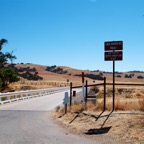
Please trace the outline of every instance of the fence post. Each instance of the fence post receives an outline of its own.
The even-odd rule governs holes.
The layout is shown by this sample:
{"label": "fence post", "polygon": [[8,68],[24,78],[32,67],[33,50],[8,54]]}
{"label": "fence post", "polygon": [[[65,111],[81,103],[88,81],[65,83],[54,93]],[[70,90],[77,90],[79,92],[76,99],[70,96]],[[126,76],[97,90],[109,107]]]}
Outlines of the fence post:
{"label": "fence post", "polygon": [[104,112],[106,109],[106,77],[104,77]]}
{"label": "fence post", "polygon": [[72,104],[72,81],[70,84],[70,107]]}
{"label": "fence post", "polygon": [[84,72],[82,72],[82,110],[86,109],[85,108],[85,102],[84,89]]}
{"label": "fence post", "polygon": [[87,110],[87,103],[88,91],[88,81],[86,79],[86,89],[85,102],[85,107]]}

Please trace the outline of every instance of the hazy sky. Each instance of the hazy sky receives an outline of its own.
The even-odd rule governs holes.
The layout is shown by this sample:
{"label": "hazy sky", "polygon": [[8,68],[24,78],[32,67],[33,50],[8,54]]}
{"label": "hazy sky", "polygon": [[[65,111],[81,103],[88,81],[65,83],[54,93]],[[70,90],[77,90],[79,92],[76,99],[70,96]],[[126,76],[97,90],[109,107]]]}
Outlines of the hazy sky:
{"label": "hazy sky", "polygon": [[0,38],[6,38],[9,43],[4,47],[3,51],[13,51],[17,58],[13,63],[31,63],[45,65],[49,66],[53,65],[64,66],[69,66],[74,68],[83,69],[98,70],[112,71],[112,62],[108,62],[104,61],[104,41],[113,41],[122,40],[124,45],[123,50],[123,61],[116,62],[116,71],[144,70],[144,0],[0,0]]}

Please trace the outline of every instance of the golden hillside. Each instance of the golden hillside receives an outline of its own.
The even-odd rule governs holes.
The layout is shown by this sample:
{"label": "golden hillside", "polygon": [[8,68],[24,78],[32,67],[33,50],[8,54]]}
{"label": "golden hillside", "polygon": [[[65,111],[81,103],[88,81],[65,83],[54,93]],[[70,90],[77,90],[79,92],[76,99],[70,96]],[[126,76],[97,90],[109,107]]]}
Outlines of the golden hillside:
{"label": "golden hillside", "polygon": [[[85,74],[85,80],[88,80],[89,85],[90,84],[99,82],[99,80],[97,80],[96,81],[95,76],[105,77],[107,78],[107,82],[112,82],[113,74],[109,72],[107,72],[96,70],[98,71],[83,70],[75,69],[70,67],[62,66],[48,66],[33,64],[15,64],[14,66],[17,71],[19,71],[20,77],[21,80],[13,85],[14,89],[28,89],[43,88],[61,86],[65,86],[69,85],[70,82],[73,82],[73,85],[81,85],[82,81],[81,74],[83,71]],[[128,73],[116,73],[115,75],[117,83],[118,82],[125,82],[140,83],[144,83],[144,79],[139,79],[136,77],[140,76],[144,77],[144,73],[140,72],[134,72],[136,73],[131,72]],[[31,79],[30,80],[26,78],[21,76],[23,73],[23,75],[28,73],[29,70],[31,74],[42,78],[42,79],[35,80]],[[125,75],[132,76],[131,78],[125,78]],[[34,70],[34,71],[31,70],[35,69]]]}

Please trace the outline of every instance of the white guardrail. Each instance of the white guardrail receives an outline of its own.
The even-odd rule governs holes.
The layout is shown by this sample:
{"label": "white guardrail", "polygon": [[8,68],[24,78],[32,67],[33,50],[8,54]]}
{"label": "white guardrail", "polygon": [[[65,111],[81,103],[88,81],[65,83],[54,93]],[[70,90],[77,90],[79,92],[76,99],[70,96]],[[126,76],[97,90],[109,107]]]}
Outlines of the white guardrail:
{"label": "white guardrail", "polygon": [[65,87],[59,88],[60,87],[56,88],[52,88],[42,89],[32,90],[22,91],[12,92],[4,93],[0,93],[0,105],[7,103],[13,102],[21,100],[28,99],[36,97],[44,96],[55,93],[66,90],[70,89],[68,88],[70,87]]}

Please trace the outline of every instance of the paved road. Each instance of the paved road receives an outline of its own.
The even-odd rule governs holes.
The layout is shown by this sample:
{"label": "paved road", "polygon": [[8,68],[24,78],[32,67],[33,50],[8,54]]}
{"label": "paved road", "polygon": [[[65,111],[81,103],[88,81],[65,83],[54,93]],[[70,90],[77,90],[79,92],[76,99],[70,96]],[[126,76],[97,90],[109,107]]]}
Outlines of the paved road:
{"label": "paved road", "polygon": [[62,104],[63,99],[64,95],[64,92],[60,92],[60,93],[48,95],[49,96],[40,97],[13,103],[1,106],[0,107],[0,144],[95,144],[95,142],[85,138],[75,135],[68,133],[68,131],[55,124],[50,117],[51,112],[57,105]]}

